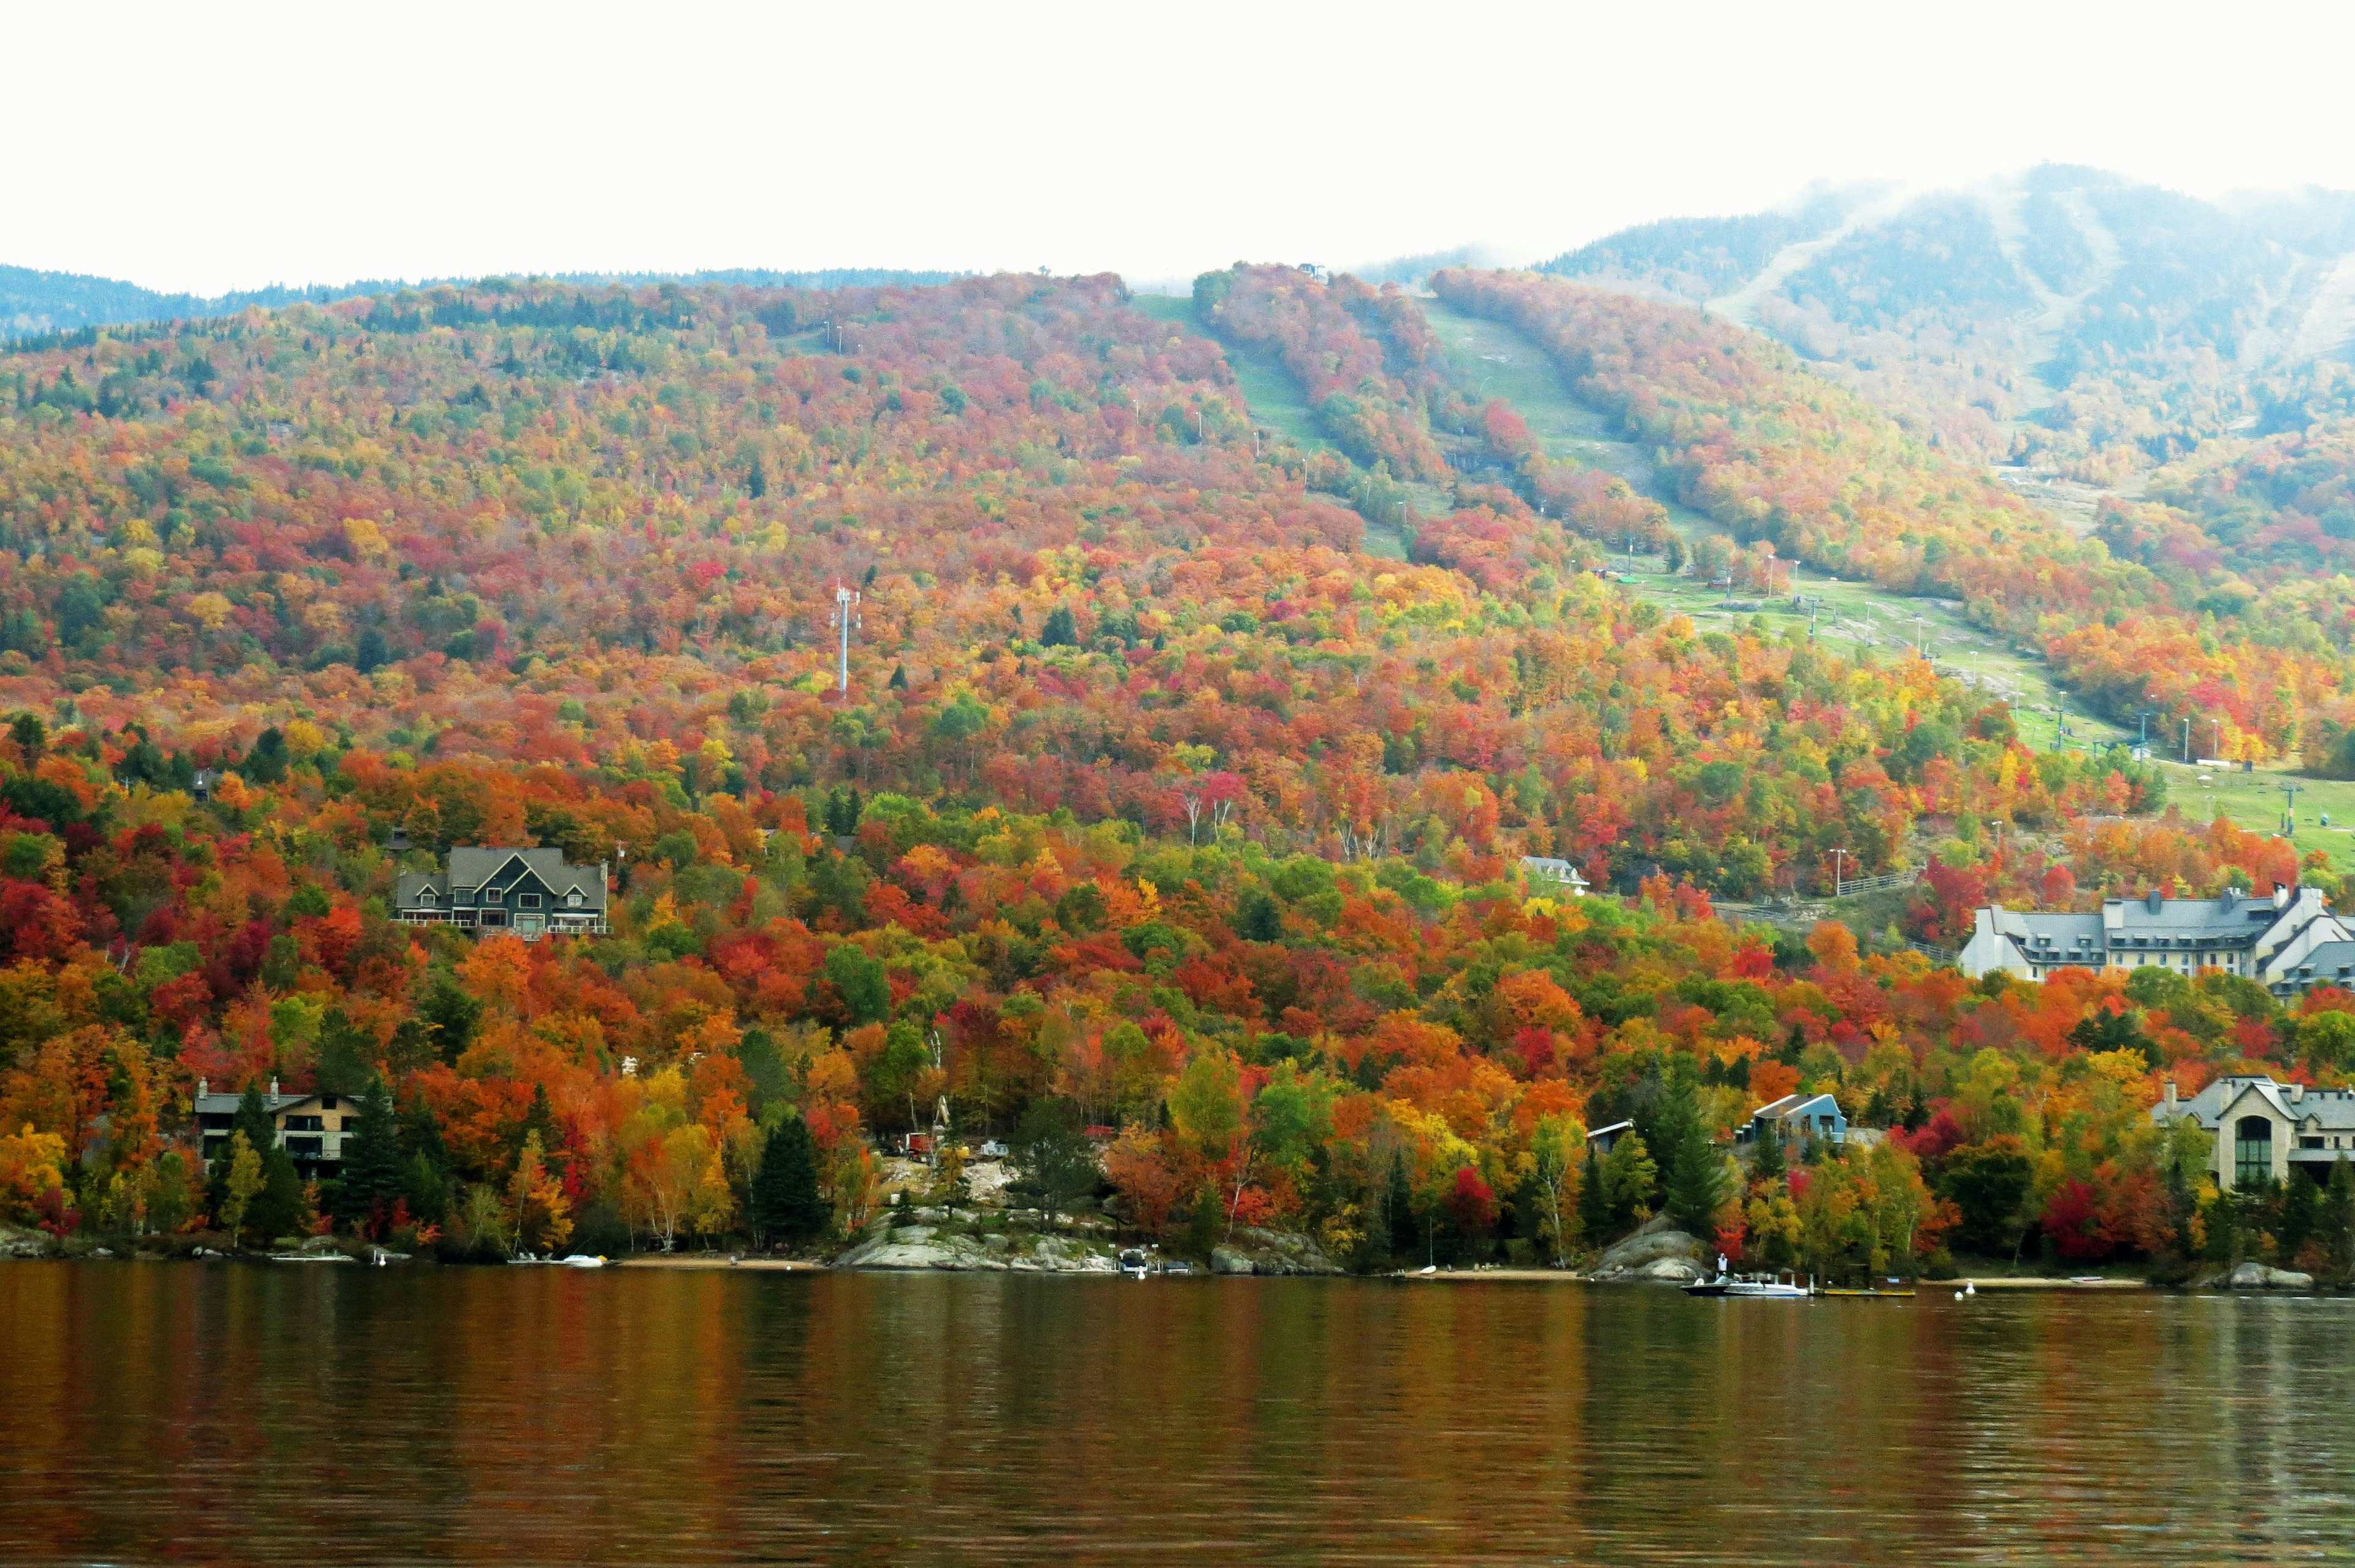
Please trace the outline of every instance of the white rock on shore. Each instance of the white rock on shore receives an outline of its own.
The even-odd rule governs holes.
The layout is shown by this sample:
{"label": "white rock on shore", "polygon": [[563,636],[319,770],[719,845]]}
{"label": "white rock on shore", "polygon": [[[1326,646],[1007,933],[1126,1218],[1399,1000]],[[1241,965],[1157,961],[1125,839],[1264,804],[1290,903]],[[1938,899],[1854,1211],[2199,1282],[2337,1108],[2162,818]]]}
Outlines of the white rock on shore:
{"label": "white rock on shore", "polygon": [[1599,1282],[1651,1283],[1682,1285],[1703,1277],[1708,1272],[1701,1262],[1703,1248],[1700,1240],[1672,1227],[1665,1217],[1657,1217],[1604,1253],[1587,1277]]}
{"label": "white rock on shore", "polygon": [[2311,1275],[2304,1272],[2274,1268],[2254,1262],[2246,1262],[2237,1266],[2220,1282],[2230,1289],[2311,1289],[2314,1282]]}
{"label": "white rock on shore", "polygon": [[947,1232],[932,1226],[920,1224],[884,1230],[836,1257],[834,1267],[862,1270],[918,1270],[1112,1274],[1118,1268],[1114,1257],[1093,1243],[1078,1239],[1050,1235],[1032,1237],[996,1232],[978,1235]]}

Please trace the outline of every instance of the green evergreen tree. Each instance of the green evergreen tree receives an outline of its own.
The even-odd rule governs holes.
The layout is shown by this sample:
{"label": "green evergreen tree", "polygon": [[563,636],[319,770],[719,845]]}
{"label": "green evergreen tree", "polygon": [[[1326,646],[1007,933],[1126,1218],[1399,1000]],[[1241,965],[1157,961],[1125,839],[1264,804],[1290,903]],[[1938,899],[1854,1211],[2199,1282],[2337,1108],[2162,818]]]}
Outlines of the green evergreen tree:
{"label": "green evergreen tree", "polygon": [[447,971],[439,972],[418,1009],[426,1025],[436,1055],[445,1064],[453,1064],[472,1042],[483,1010],[483,1004],[467,994]]}
{"label": "green evergreen tree", "polygon": [[225,1139],[208,1173],[207,1203],[209,1212],[220,1217],[229,1196],[228,1182],[231,1167],[231,1143],[238,1133],[245,1134],[248,1145],[259,1157],[275,1145],[277,1130],[258,1083],[249,1083],[243,1090],[234,1114],[229,1139]]}
{"label": "green evergreen tree", "polygon": [[360,1096],[356,1127],[344,1137],[339,1175],[332,1191],[330,1209],[339,1220],[357,1229],[379,1221],[405,1193],[407,1175],[400,1147],[392,1101],[381,1082],[370,1083]]}
{"label": "green evergreen tree", "polygon": [[2343,1151],[2335,1161],[2326,1188],[2318,1229],[2330,1257],[2332,1279],[2343,1283],[2355,1274],[2355,1168]]}
{"label": "green evergreen tree", "polygon": [[1604,1165],[1593,1144],[1590,1142],[1586,1148],[1577,1202],[1579,1227],[1584,1243],[1589,1247],[1600,1247],[1610,1239],[1613,1219]]}
{"label": "green evergreen tree", "polygon": [[1782,1178],[1786,1170],[1780,1128],[1775,1123],[1769,1121],[1757,1124],[1751,1173],[1752,1180],[1774,1180]]}
{"label": "green evergreen tree", "polygon": [[353,1024],[342,1008],[330,1008],[321,1020],[314,1086],[324,1094],[361,1097],[375,1076],[372,1045],[367,1034]]}
{"label": "green evergreen tree", "polygon": [[1059,605],[1051,611],[1042,627],[1039,640],[1043,647],[1077,646],[1078,634],[1074,616],[1067,606]]}
{"label": "green evergreen tree", "polygon": [[247,1222],[265,1244],[295,1232],[304,1218],[304,1200],[303,1182],[290,1154],[282,1146],[272,1145],[262,1160],[262,1187],[247,1213]]}
{"label": "green evergreen tree", "polygon": [[1384,1194],[1385,1217],[1387,1221],[1389,1249],[1393,1258],[1403,1260],[1420,1251],[1420,1232],[1413,1212],[1412,1180],[1404,1154],[1393,1154]]}
{"label": "green evergreen tree", "polygon": [[2321,1187],[2293,1167],[2282,1194],[2278,1229],[2275,1232],[2277,1266],[2286,1269],[2296,1268],[2297,1256],[2318,1228],[2323,1195]]}
{"label": "green evergreen tree", "polygon": [[563,1143],[543,1081],[534,1084],[533,1099],[515,1141],[518,1153],[534,1134],[538,1135],[541,1150],[552,1159],[560,1153]]}
{"label": "green evergreen tree", "polygon": [[411,1215],[421,1223],[442,1223],[447,1217],[450,1205],[451,1173],[449,1157],[430,1104],[419,1097],[399,1115],[399,1136],[403,1165],[402,1194],[407,1199]]}
{"label": "green evergreen tree", "polygon": [[749,1194],[748,1219],[761,1236],[794,1246],[803,1245],[824,1234],[833,1217],[819,1189],[816,1146],[802,1115],[789,1115],[768,1137]]}

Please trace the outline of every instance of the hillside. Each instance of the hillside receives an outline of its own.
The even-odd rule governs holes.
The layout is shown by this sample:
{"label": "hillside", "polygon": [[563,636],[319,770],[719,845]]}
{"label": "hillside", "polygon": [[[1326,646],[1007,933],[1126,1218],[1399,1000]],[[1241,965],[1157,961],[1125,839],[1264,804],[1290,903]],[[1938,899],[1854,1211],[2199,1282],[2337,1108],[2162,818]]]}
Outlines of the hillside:
{"label": "hillside", "polygon": [[2078,479],[2114,485],[2257,419],[2265,401],[2261,378],[2338,352],[2355,332],[2348,258],[2355,253],[2355,196],[2321,190],[2227,208],[2088,169],[2051,165],[1961,190],[1822,196],[1792,211],[1647,225],[1561,255],[1541,270],[1605,286],[1687,300],[1765,329],[1900,417],[1918,433],[1980,461],[2015,461]]}
{"label": "hillside", "polygon": [[[366,281],[339,285],[273,286],[209,297],[156,292],[118,280],[0,265],[0,342],[80,332],[91,327],[223,316],[251,307],[275,308],[297,303],[322,304],[354,296],[392,293],[413,285],[391,281]],[[551,281],[570,283],[630,284],[671,282],[719,284],[733,283],[819,289],[893,284],[909,285],[944,283],[955,274],[870,269],[795,272],[738,269],[694,273],[569,274]]]}
{"label": "hillside", "polygon": [[[2338,879],[2294,843],[2166,815],[2162,775],[2115,748],[2030,745],[2019,713],[1899,646],[1733,612],[1706,627],[1599,574],[1606,549],[1690,553],[1736,592],[1774,592],[1771,545],[1899,592],[1954,592],[1986,625],[2129,641],[2145,620],[2253,680],[2249,649],[2184,616],[2158,571],[2116,562],[1759,337],[1694,309],[1525,275],[1442,272],[1447,335],[1404,289],[1244,265],[1142,309],[1116,277],[990,276],[928,287],[591,286],[496,281],[48,337],[0,362],[0,1217],[157,1248],[325,1225],[461,1260],[555,1248],[847,1235],[880,1211],[879,1141],[949,1106],[961,1135],[1074,1139],[1097,1124],[1119,1223],[1198,1255],[1237,1222],[1298,1229],[1350,1263],[1562,1256],[1612,1241],[1659,1209],[1730,1246],[1856,1273],[2046,1234],[2087,1255],[2181,1259],[2204,1210],[2167,1184],[2147,1098],[2254,1058],[2332,1082],[2355,1055],[2345,1030],[2222,976],[1974,986],[1902,947],[1886,922],[1942,942],[1977,897],[2065,905],[2156,885],[2202,891]],[[400,880],[473,844],[541,845],[611,877],[607,930],[536,943],[395,920]],[[286,1153],[197,1160],[191,1091],[272,1081],[360,1101],[346,1171],[307,1185]],[[1835,1091],[1893,1136],[1869,1156],[1749,1186],[1719,1148],[1761,1095]],[[1835,871],[1930,874],[1878,903],[1869,930],[1739,928],[1711,901],[1821,898]],[[1491,319],[1550,357],[1555,375],[1479,376],[1450,346]],[[1521,856],[1569,859],[1599,896],[1529,879]],[[1624,1118],[1641,1135],[1584,1158],[1584,1127]],[[760,1177],[789,1168],[807,1190],[787,1206]]]}

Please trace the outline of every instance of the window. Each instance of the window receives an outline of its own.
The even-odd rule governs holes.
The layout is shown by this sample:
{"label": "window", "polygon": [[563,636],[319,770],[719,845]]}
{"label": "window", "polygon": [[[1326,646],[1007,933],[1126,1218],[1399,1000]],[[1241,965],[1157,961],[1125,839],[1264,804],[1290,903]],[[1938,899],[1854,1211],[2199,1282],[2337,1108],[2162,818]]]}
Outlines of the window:
{"label": "window", "polygon": [[430,906],[435,903],[437,895],[433,889],[428,887],[421,891],[418,896],[420,904]]}
{"label": "window", "polygon": [[2271,1181],[2273,1174],[2272,1131],[2270,1121],[2261,1116],[2242,1117],[2236,1124],[2234,1144],[2236,1187]]}
{"label": "window", "polygon": [[503,889],[485,887],[481,893],[484,902],[493,904],[500,903],[503,899]]}
{"label": "window", "polygon": [[517,903],[520,908],[530,910],[541,908],[541,895],[535,892],[523,892],[518,895]]}
{"label": "window", "polygon": [[337,1096],[331,1094],[322,1096],[322,1109],[328,1111],[336,1111],[338,1107]]}
{"label": "window", "polygon": [[584,901],[583,895],[577,890],[567,894],[567,903],[569,907],[581,907]]}
{"label": "window", "polygon": [[324,1118],[318,1115],[289,1115],[282,1118],[282,1125],[285,1130],[292,1132],[319,1132],[325,1130]]}

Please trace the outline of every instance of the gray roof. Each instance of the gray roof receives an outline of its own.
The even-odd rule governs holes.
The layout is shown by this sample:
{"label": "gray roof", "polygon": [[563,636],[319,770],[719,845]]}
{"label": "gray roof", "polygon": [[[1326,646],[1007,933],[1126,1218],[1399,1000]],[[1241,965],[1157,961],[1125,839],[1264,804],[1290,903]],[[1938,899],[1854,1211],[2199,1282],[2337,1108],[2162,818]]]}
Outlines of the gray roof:
{"label": "gray roof", "polygon": [[[2191,1114],[2207,1130],[2215,1131],[2220,1123],[2244,1096],[2254,1095],[2305,1131],[2355,1133],[2355,1089],[2325,1090],[2277,1083],[2268,1076],[2233,1075],[2212,1081],[2197,1095],[2176,1102],[2172,1115]],[[2156,1120],[2172,1119],[2169,1104],[2164,1100],[2151,1112]]]}
{"label": "gray roof", "polygon": [[2315,982],[2355,980],[2355,941],[2333,941],[2319,944],[2299,961],[2294,971],[2286,968],[2280,972],[2284,978],[2310,979]]}
{"label": "gray roof", "polygon": [[1835,1096],[1827,1092],[1810,1095],[1788,1094],[1760,1107],[1753,1113],[1752,1120],[1778,1119],[1816,1113],[1820,1105],[1835,1115],[1842,1115]]}
{"label": "gray roof", "polygon": [[559,848],[453,847],[446,872],[407,873],[397,879],[396,907],[409,908],[428,888],[441,895],[455,890],[474,890],[496,880],[511,862],[518,860],[559,899],[576,891],[582,895],[582,908],[603,912],[608,902],[604,866],[568,864]]}
{"label": "gray roof", "polygon": [[[198,1114],[233,1114],[241,1103],[243,1093],[240,1091],[232,1093],[204,1093],[192,1096],[195,1111]],[[261,1096],[265,1111],[272,1115],[304,1102],[321,1098],[317,1093],[272,1093],[265,1090]]]}

